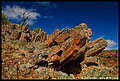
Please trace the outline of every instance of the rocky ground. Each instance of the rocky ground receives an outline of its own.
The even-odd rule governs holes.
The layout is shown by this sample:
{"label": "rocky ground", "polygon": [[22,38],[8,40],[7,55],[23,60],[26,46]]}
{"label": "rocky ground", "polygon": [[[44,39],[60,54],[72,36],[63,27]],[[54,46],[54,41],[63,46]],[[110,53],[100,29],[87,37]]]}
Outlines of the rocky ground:
{"label": "rocky ground", "polygon": [[1,74],[2,79],[31,79],[40,79],[42,80],[47,79],[51,80],[62,79],[118,79],[118,51],[105,51],[103,50],[106,45],[107,45],[103,38],[99,38],[90,42],[89,41],[92,34],[91,29],[87,28],[86,24],[82,24],[73,28],[74,29],[68,30],[64,30],[63,28],[60,32],[57,28],[49,37],[42,29],[39,33],[34,32],[28,28],[28,25],[23,26],[22,29],[19,24],[9,23],[6,25],[2,25],[1,27],[2,31],[1,38],[1,49],[2,47],[1,54],[1,67],[2,67],[1,71],[2,75]]}
{"label": "rocky ground", "polygon": [[96,60],[99,61],[98,65],[96,66],[89,66],[89,67],[84,69],[84,70],[81,71],[80,76],[81,74],[81,79],[91,79],[89,78],[98,79],[118,79],[119,75],[119,59],[118,61],[119,55],[118,57],[119,53],[118,50],[113,51],[107,50],[102,51],[104,52],[100,52],[102,53],[96,56]]}
{"label": "rocky ground", "polygon": [[[21,46],[21,47],[19,46],[23,44],[21,42],[20,44],[15,41],[13,41],[9,42],[11,41],[3,43],[2,44],[2,50],[1,54],[2,66],[2,79],[68,79],[66,78],[71,79],[75,79],[74,75],[73,74],[69,75],[68,74],[61,71],[56,71],[52,68],[50,68],[47,66],[46,66],[47,64],[43,61],[42,62],[42,58],[44,60],[45,59],[47,54],[49,54],[49,51],[46,51],[50,49],[42,49],[42,47],[36,48],[37,49],[30,48],[30,46],[29,44],[27,48],[27,43],[25,48],[22,48],[25,46]],[[42,44],[38,42],[37,45],[38,45]]]}

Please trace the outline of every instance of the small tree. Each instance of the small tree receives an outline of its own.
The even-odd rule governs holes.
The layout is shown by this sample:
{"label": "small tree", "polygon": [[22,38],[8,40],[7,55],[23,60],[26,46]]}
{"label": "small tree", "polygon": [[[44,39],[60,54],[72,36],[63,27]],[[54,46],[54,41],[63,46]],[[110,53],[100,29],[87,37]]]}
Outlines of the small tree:
{"label": "small tree", "polygon": [[23,14],[23,19],[20,25],[21,25],[21,30],[26,21],[29,17],[31,15],[26,15],[27,12],[25,10]]}
{"label": "small tree", "polygon": [[23,15],[23,19],[21,23],[21,26],[23,26],[25,22],[28,18],[28,16],[26,16],[26,12],[24,12]]}

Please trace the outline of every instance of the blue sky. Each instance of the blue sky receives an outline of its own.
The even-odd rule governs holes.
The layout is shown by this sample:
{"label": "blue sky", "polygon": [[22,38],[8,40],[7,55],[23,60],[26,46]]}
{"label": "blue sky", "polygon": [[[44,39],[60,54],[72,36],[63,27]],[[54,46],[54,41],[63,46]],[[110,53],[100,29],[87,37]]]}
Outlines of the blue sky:
{"label": "blue sky", "polygon": [[32,2],[28,1],[28,2],[20,1],[15,2],[11,1],[13,2],[2,2],[2,11],[7,15],[9,20],[11,21],[19,24],[20,23],[22,19],[22,15],[21,14],[24,10],[29,11],[31,11],[31,14],[33,14],[27,22],[31,23],[30,24],[29,26],[32,30],[34,27],[38,27],[43,29],[47,34],[51,34],[57,27],[60,30],[65,27],[71,28],[76,26],[80,24],[81,23],[85,23],[89,26],[88,27],[92,29],[93,36],[92,34],[91,40],[94,40],[99,37],[104,36],[104,39],[108,41],[109,44],[107,48],[105,49],[118,49],[118,13],[118,2],[104,2],[106,1],[102,2],[84,2],[78,1],[80,2],[74,1],[76,2],[71,1],[67,2],[54,2],[50,1],[44,2]]}

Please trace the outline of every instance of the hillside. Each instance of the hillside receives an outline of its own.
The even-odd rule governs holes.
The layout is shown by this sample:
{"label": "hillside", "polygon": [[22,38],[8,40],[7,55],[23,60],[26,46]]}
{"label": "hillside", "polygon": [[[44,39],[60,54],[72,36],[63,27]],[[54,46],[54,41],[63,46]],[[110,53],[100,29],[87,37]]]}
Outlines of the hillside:
{"label": "hillside", "polygon": [[56,29],[49,37],[46,32],[41,29],[37,32],[34,31],[29,28],[28,24],[22,26],[18,24],[13,23],[9,23],[1,25],[1,40],[2,38],[1,45],[1,49],[2,47],[1,54],[1,58],[2,64],[1,62],[2,72],[2,79],[31,79],[47,79],[51,80],[60,79],[118,79],[118,50],[114,51],[108,51],[110,50],[105,51],[104,49],[107,45],[107,42],[102,38],[101,37],[97,39],[90,42],[90,38],[92,34],[91,28],[90,30],[85,23],[83,23],[71,29],[64,29],[60,30]]}

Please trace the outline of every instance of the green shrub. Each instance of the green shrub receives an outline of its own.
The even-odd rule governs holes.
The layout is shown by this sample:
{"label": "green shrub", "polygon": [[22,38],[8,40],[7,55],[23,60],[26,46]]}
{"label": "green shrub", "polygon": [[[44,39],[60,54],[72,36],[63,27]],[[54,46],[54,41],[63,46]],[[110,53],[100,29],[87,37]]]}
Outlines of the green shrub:
{"label": "green shrub", "polygon": [[2,24],[7,24],[8,20],[7,16],[3,13],[2,12],[1,23]]}
{"label": "green shrub", "polygon": [[32,29],[35,30],[33,31],[39,33],[39,30],[41,29],[37,28]]}

